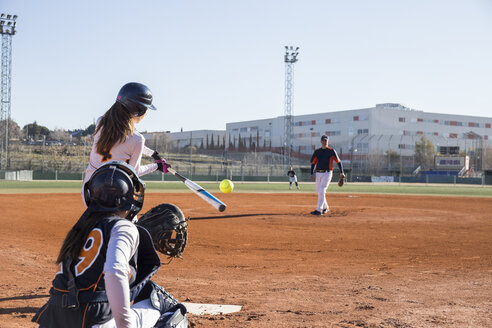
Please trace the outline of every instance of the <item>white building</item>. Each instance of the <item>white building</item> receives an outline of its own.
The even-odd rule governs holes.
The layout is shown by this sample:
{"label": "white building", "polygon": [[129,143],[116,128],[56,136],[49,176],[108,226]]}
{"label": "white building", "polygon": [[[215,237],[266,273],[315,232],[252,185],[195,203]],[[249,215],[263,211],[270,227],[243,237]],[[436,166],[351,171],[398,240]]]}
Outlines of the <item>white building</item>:
{"label": "white building", "polygon": [[[336,149],[343,160],[357,159],[364,160],[371,155],[384,154],[391,149],[401,156],[414,156],[415,142],[424,136],[436,146],[436,153],[442,147],[458,146],[460,150],[472,155],[476,150],[484,148],[490,148],[489,140],[492,136],[492,118],[475,116],[429,113],[413,109],[394,103],[384,103],[368,108],[294,116],[293,152],[310,155],[314,149],[320,147],[320,136],[326,133],[330,138],[330,144]],[[226,123],[226,132],[227,144],[232,143],[237,147],[239,136],[248,147],[251,139],[258,147],[269,146],[280,149],[283,147],[284,131],[284,116],[274,118],[230,123]]]}

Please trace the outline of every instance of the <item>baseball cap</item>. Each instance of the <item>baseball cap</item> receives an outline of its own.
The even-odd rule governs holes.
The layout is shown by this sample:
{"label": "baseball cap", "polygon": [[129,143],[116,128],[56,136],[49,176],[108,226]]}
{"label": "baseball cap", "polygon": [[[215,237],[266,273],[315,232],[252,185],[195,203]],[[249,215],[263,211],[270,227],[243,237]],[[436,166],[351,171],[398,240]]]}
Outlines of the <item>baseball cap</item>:
{"label": "baseball cap", "polygon": [[327,135],[322,135],[321,138],[321,140],[328,140],[329,139]]}

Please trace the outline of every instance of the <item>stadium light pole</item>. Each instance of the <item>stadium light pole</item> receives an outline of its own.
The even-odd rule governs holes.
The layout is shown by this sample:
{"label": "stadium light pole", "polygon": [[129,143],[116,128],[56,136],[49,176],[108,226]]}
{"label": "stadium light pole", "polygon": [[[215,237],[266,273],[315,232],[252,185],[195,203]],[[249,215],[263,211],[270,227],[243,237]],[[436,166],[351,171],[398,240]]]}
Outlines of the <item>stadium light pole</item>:
{"label": "stadium light pole", "polygon": [[[4,135],[5,141],[4,146],[5,150],[3,158],[0,161],[0,168],[8,169],[10,165],[9,142],[9,122],[11,118],[11,75],[12,53],[12,37],[16,32],[16,19],[19,16],[1,13],[0,16],[0,33],[2,37],[1,68],[1,114],[0,121],[4,121]],[[5,162],[4,166],[1,165]]]}
{"label": "stadium light pole", "polygon": [[284,57],[285,67],[285,91],[284,122],[284,155],[285,161],[287,165],[292,165],[291,160],[292,137],[293,131],[292,132],[293,120],[293,108],[292,104],[293,98],[293,87],[294,65],[298,60],[297,57],[299,53],[299,47],[285,46],[285,53]]}

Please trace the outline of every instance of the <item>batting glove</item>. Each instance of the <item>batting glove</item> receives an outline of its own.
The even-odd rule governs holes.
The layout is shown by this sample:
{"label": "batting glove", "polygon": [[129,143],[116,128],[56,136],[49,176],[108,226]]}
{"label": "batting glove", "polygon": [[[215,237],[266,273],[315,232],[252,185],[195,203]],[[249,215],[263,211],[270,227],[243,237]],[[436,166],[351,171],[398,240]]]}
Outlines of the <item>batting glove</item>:
{"label": "batting glove", "polygon": [[172,167],[171,166],[170,164],[166,163],[166,160],[164,159],[157,159],[159,160],[155,160],[156,165],[157,163],[158,169],[158,170],[163,172],[164,174],[168,172],[168,168]]}

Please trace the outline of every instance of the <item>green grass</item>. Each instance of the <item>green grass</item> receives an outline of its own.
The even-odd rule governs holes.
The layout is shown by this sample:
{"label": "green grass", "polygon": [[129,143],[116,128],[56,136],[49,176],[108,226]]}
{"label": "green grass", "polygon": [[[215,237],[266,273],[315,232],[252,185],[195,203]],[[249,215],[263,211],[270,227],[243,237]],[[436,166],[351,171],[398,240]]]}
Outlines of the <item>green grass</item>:
{"label": "green grass", "polygon": [[[389,194],[437,195],[473,196],[480,197],[492,197],[492,186],[487,186],[442,184],[403,184],[393,183],[383,184],[361,183],[348,183],[342,188],[340,188],[333,182],[328,189],[328,193],[366,193]],[[79,193],[82,185],[82,181],[32,181],[28,182],[0,180],[0,193]],[[234,192],[262,192],[285,193],[307,192],[314,193],[315,189],[314,183],[300,183],[301,190],[288,190],[288,182],[282,183],[266,183],[246,182],[244,183],[236,181]],[[160,182],[148,181],[146,183],[148,192],[188,192],[187,186],[180,182]],[[200,182],[199,185],[213,193],[220,193],[218,188],[219,184],[215,182]]]}

